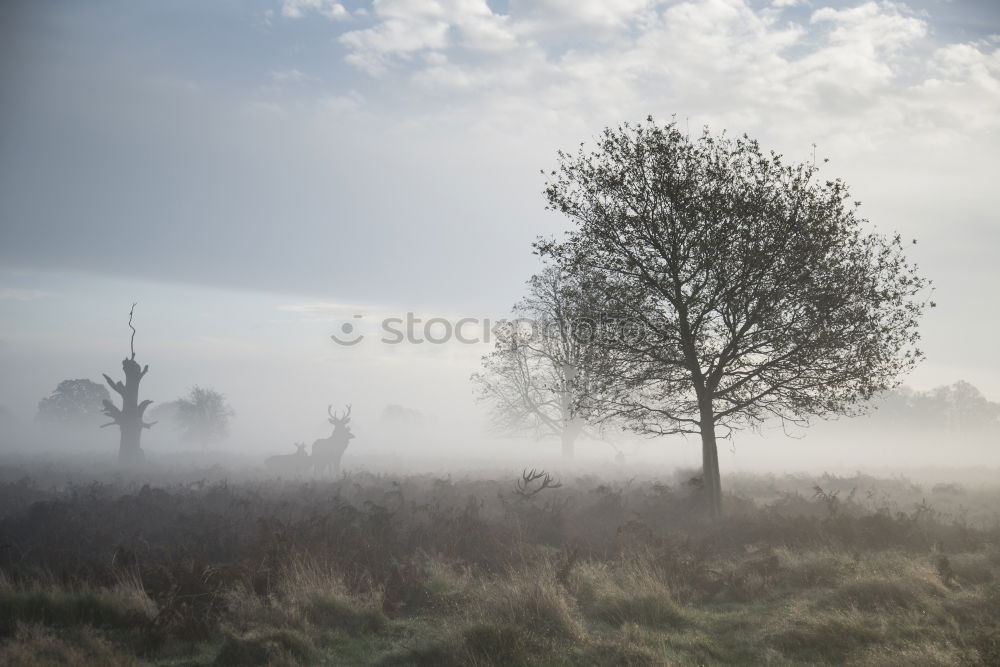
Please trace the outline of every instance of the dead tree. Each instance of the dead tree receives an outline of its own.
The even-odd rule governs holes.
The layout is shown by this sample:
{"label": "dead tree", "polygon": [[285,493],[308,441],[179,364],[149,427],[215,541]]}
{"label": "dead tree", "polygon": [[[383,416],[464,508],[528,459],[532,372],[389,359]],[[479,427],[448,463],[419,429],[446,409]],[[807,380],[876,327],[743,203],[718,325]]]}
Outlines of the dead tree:
{"label": "dead tree", "polygon": [[136,331],[132,324],[135,302],[129,314],[129,326],[132,331],[130,346],[131,357],[122,360],[122,367],[125,377],[125,382],[112,380],[107,374],[103,375],[108,385],[121,396],[122,404],[121,409],[108,400],[103,400],[103,413],[113,420],[100,428],[116,425],[120,428],[120,440],[119,461],[125,463],[136,463],[144,460],[144,453],[140,446],[142,430],[150,428],[157,422],[144,423],[143,416],[146,409],[153,401],[149,400],[138,402],[139,383],[148,371],[148,365],[141,368],[135,360],[134,339]]}

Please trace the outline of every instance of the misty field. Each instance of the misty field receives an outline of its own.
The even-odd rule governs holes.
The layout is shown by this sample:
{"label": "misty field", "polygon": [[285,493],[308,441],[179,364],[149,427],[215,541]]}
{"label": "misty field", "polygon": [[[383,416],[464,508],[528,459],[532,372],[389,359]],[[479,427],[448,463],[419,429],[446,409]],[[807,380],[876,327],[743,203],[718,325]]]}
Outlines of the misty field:
{"label": "misty field", "polygon": [[701,514],[698,481],[679,473],[670,480],[595,476],[568,471],[526,482],[520,472],[457,476],[350,474],[338,481],[257,479],[220,470],[164,472],[154,484],[119,472],[90,476],[53,465],[0,468],[0,665],[665,665],[724,664],[997,665],[1000,653],[1000,485],[914,482],[904,478],[734,476],[728,479],[725,519],[707,523]]}

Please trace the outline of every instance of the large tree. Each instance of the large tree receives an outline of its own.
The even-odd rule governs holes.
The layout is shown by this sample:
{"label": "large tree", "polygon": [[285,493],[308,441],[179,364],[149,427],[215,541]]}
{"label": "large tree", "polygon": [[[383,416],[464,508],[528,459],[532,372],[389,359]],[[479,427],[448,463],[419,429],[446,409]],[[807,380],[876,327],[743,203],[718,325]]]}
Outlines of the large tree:
{"label": "large tree", "polygon": [[513,318],[495,329],[496,342],[494,351],[482,358],[482,371],[472,376],[480,400],[490,405],[495,429],[506,432],[526,432],[538,437],[556,437],[560,439],[563,459],[573,459],[576,439],[585,432],[590,411],[591,385],[600,374],[599,368],[605,361],[596,345],[595,321],[591,318],[599,309],[592,301],[598,293],[588,284],[591,277],[584,274],[570,275],[551,265],[528,281],[528,295],[513,308]]}
{"label": "large tree", "polygon": [[721,486],[716,438],[772,418],[806,424],[812,416],[852,413],[874,394],[892,387],[919,359],[917,321],[926,303],[927,283],[905,258],[900,237],[878,235],[858,213],[843,181],[818,179],[815,163],[789,164],[748,137],[714,136],[707,131],[692,139],[672,124],[657,126],[650,117],[646,123],[604,130],[595,149],[560,155],[559,169],[552,172],[545,191],[549,207],[568,216],[577,225],[564,241],[540,241],[536,248],[571,271],[605,275],[603,301],[640,329],[605,336],[603,342],[621,361],[602,387],[604,407],[640,433],[698,433],[702,446],[703,478],[710,514],[721,513]]}
{"label": "large tree", "polygon": [[36,422],[66,426],[92,425],[102,414],[102,402],[111,398],[105,387],[88,379],[68,379],[60,382],[50,396],[44,398],[39,402],[36,417]]}

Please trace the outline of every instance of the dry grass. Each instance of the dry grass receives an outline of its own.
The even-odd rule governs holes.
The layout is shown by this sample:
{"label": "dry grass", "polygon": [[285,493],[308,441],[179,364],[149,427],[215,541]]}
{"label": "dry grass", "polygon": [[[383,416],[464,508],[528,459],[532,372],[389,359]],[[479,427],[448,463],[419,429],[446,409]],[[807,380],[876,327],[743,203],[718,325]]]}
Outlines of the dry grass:
{"label": "dry grass", "polygon": [[69,585],[60,584],[48,573],[17,583],[0,575],[0,638],[13,635],[21,625],[39,625],[58,628],[71,628],[79,626],[91,626],[122,630],[128,630],[149,622],[156,616],[156,606],[145,593],[139,580],[133,575],[122,576],[115,584],[107,588],[81,583]]}
{"label": "dry grass", "polygon": [[[808,480],[744,480],[733,489],[773,496],[768,503],[729,497],[740,513],[713,524],[699,518],[688,487],[646,483],[611,484],[590,478],[567,479],[562,487],[527,500],[513,496],[509,480],[358,476],[349,481],[150,488],[86,487],[51,493],[21,482],[0,489],[6,497],[31,497],[0,518],[0,570],[0,664],[331,665],[706,665],[1000,665],[1000,527],[950,518],[921,502],[904,511],[904,500],[920,491],[891,479],[875,494],[838,493],[847,483],[880,484],[871,478],[823,478],[824,493],[808,494]],[[107,532],[106,525],[142,525],[144,543]],[[961,495],[963,502],[994,497],[971,487]],[[978,517],[1000,509],[1000,494],[993,507],[977,505]]]}
{"label": "dry grass", "polygon": [[471,616],[477,616],[491,624],[514,629],[519,632],[547,642],[570,641],[580,638],[584,632],[574,600],[556,580],[551,567],[514,572],[507,576],[487,581],[481,584],[475,594],[476,600],[471,608]]}
{"label": "dry grass", "polygon": [[91,667],[95,665],[106,667],[129,667],[139,664],[136,656],[126,648],[121,647],[89,628],[76,628],[68,633],[39,625],[19,625],[14,635],[8,640],[0,643],[0,664],[10,667],[38,667],[59,665],[65,667]]}
{"label": "dry grass", "polygon": [[684,617],[674,600],[662,573],[658,572],[649,553],[641,553],[619,562],[610,562],[589,561],[574,569],[569,579],[569,588],[577,599],[587,616],[616,627],[629,623],[658,628],[675,628],[684,625]]}

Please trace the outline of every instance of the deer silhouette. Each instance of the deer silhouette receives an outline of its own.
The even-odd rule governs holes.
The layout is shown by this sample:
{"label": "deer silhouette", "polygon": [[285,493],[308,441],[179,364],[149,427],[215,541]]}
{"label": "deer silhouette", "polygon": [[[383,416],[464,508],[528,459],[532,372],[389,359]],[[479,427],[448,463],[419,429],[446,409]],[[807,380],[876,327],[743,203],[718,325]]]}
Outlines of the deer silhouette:
{"label": "deer silhouette", "polygon": [[351,407],[349,403],[343,416],[339,417],[332,410],[332,405],[328,406],[329,423],[333,425],[333,431],[328,438],[318,439],[312,444],[312,458],[315,471],[321,474],[331,470],[334,476],[339,476],[341,469],[341,460],[350,440],[355,437],[351,432],[349,427]]}
{"label": "deer silhouette", "polygon": [[275,455],[266,459],[264,463],[265,467],[272,473],[293,475],[303,473],[309,469],[313,463],[309,455],[306,451],[305,443],[295,443],[296,452],[292,454]]}

